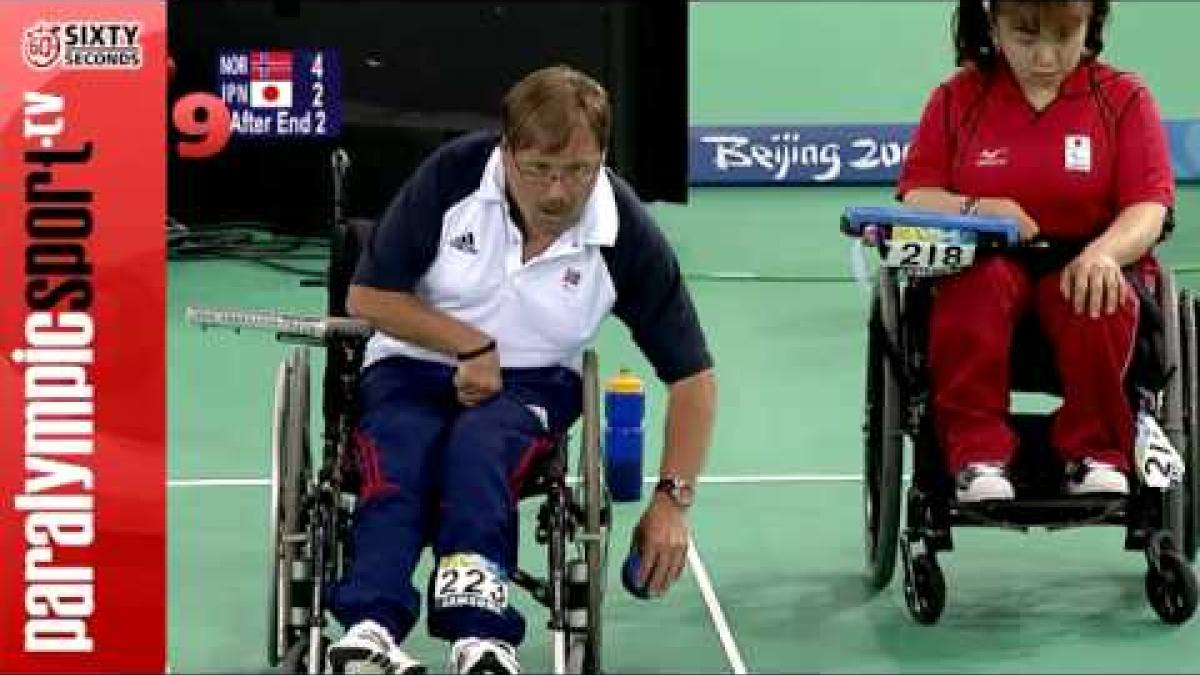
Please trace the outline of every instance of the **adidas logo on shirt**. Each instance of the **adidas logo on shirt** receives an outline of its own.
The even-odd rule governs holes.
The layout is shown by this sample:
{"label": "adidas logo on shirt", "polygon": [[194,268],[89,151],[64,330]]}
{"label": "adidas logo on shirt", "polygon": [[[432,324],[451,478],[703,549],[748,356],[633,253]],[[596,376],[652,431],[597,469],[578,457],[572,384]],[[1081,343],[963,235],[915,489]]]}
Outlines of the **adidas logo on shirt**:
{"label": "adidas logo on shirt", "polygon": [[465,253],[474,255],[478,253],[473,232],[468,232],[454,238],[449,242],[449,246]]}

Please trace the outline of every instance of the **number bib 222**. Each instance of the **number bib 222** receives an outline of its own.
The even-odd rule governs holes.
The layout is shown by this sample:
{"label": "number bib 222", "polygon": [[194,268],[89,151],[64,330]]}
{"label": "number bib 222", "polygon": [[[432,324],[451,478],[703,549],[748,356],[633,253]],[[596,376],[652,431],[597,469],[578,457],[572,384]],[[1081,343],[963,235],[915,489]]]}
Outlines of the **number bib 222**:
{"label": "number bib 222", "polygon": [[435,609],[447,609],[457,607],[472,607],[502,614],[509,605],[507,585],[496,565],[482,556],[472,553],[458,553],[445,556],[439,561],[436,572],[433,602]]}

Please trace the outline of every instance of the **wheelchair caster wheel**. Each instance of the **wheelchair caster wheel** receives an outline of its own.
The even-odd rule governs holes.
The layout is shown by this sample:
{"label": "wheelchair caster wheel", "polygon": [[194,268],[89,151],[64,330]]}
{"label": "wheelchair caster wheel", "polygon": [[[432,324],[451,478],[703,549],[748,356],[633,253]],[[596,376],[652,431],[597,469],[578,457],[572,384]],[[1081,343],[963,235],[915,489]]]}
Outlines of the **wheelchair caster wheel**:
{"label": "wheelchair caster wheel", "polygon": [[914,555],[911,561],[911,571],[905,569],[904,592],[907,608],[915,620],[924,625],[931,625],[938,620],[945,606],[946,590],[944,576],[935,558],[928,554]]}
{"label": "wheelchair caster wheel", "polygon": [[331,645],[331,640],[323,635],[319,652],[321,661],[316,668],[309,668],[309,640],[306,635],[295,640],[290,646],[274,672],[282,674],[295,675],[307,674],[311,672],[322,673],[326,671],[325,657]]}
{"label": "wheelchair caster wheel", "polygon": [[1153,565],[1146,571],[1145,586],[1147,597],[1152,607],[1163,621],[1169,624],[1182,624],[1191,618],[1197,607],[1198,595],[1196,578],[1194,572],[1181,554],[1175,551],[1165,551],[1159,556],[1157,570]]}
{"label": "wheelchair caster wheel", "polygon": [[283,674],[298,674],[307,672],[307,667],[308,643],[306,639],[299,639],[292,643],[280,661],[276,672]]}

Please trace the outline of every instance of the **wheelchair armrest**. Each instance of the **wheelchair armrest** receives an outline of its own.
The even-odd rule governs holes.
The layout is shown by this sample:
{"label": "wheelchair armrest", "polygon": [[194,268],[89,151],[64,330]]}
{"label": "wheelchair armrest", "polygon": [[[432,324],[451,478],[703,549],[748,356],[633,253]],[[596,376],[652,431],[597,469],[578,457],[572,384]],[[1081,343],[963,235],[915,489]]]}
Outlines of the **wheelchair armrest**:
{"label": "wheelchair armrest", "polygon": [[981,239],[996,239],[1005,245],[1016,245],[1019,240],[1019,228],[1012,218],[982,215],[960,215],[905,207],[853,206],[845,208],[841,220],[841,231],[850,236],[861,236],[865,228],[872,226],[889,228],[895,225],[974,232]]}
{"label": "wheelchair armrest", "polygon": [[304,342],[328,343],[343,339],[365,339],[373,333],[372,327],[363,320],[339,317],[285,313],[273,310],[250,310],[188,307],[186,311],[186,321],[202,328],[218,327],[238,330],[244,328],[272,331],[282,340],[297,339]]}

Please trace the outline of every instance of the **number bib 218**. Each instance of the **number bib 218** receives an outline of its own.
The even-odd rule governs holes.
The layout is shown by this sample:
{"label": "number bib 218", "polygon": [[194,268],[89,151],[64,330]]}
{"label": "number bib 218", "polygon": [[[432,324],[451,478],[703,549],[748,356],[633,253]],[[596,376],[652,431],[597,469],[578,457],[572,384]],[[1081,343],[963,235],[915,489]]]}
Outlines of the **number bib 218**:
{"label": "number bib 218", "polygon": [[969,266],[973,263],[976,247],[974,233],[933,228],[903,227],[894,227],[889,238],[883,266],[899,268],[918,273],[950,273]]}

